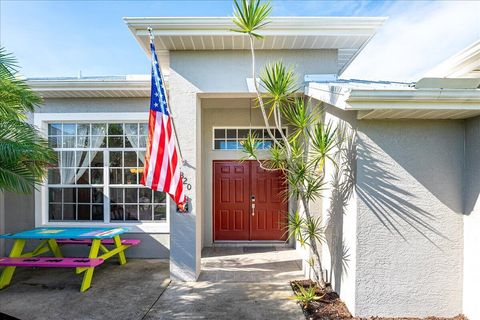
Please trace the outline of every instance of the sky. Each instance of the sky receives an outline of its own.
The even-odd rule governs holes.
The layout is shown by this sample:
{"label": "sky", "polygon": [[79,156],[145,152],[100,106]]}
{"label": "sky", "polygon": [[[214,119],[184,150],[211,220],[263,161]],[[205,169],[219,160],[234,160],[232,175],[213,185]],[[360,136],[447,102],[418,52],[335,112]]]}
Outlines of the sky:
{"label": "sky", "polygon": [[[232,2],[227,0],[205,1],[200,0],[194,1],[43,1],[0,0],[0,44],[17,57],[22,68],[22,74],[29,77],[77,76],[80,70],[84,76],[139,74],[149,74],[149,61],[121,18],[128,16],[232,16]],[[301,1],[287,1],[273,0],[273,16],[386,16],[390,18],[341,77],[346,78],[400,81],[415,81],[436,65],[480,38],[480,1]]]}

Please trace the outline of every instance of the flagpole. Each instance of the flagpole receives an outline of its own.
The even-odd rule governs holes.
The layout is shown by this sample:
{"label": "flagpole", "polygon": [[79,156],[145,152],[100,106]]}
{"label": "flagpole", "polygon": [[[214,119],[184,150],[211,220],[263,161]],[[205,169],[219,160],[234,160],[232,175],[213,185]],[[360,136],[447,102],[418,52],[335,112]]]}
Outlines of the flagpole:
{"label": "flagpole", "polygon": [[[183,157],[177,132],[176,128],[173,114],[174,114],[172,109],[170,103],[168,103],[172,115],[171,119],[175,137],[175,139],[177,146],[182,165],[186,162],[185,161]],[[149,31],[150,41],[154,42],[154,37],[151,26],[150,28],[149,26],[147,29],[148,33]],[[161,71],[161,67],[159,66],[160,71],[160,75],[162,79],[162,81],[166,86],[165,80],[164,82],[163,74]],[[165,93],[167,96],[167,101],[169,101],[169,94],[168,94],[165,89]]]}

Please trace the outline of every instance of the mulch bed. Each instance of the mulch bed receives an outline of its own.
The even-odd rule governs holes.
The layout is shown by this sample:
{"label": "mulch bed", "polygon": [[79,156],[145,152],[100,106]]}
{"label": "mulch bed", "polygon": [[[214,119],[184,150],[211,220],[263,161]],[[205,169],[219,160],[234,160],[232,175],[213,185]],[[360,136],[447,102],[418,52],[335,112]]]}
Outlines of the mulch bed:
{"label": "mulch bed", "polygon": [[[316,287],[316,294],[322,298],[319,300],[311,302],[307,305],[301,302],[299,302],[307,320],[346,320],[344,319],[353,320],[468,320],[465,316],[461,315],[451,318],[428,317],[426,318],[395,318],[373,317],[366,318],[352,317],[352,316],[344,302],[339,297],[337,293],[332,291],[328,292],[320,288]],[[297,280],[290,283],[293,291],[297,293],[299,287],[309,288],[317,285],[311,280]]]}

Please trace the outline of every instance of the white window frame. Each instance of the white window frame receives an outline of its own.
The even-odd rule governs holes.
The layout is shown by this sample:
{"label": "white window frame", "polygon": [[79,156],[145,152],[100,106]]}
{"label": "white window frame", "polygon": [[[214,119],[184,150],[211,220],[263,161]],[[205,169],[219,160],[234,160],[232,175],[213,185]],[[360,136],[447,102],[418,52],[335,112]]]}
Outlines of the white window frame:
{"label": "white window frame", "polygon": [[[247,126],[212,126],[212,151],[216,151],[220,152],[231,151],[229,152],[236,151],[242,151],[242,149],[215,149],[215,130],[218,129],[242,129],[263,130],[268,128],[265,126],[251,126],[253,127]],[[288,127],[282,127],[282,128],[287,134],[288,136]],[[270,149],[260,149],[260,151],[267,151]],[[272,130],[277,130],[277,128],[273,126]],[[225,140],[229,139],[226,136]],[[265,142],[265,139],[260,140]],[[236,139],[237,141],[238,139],[238,135]],[[266,139],[269,140],[271,139]]]}
{"label": "white window frame", "polygon": [[[129,232],[154,233],[170,233],[170,208],[171,202],[168,196],[166,196],[166,222],[146,221],[112,222],[108,222],[109,217],[104,219],[104,221],[87,221],[77,222],[49,221],[48,208],[48,188],[46,184],[43,184],[35,190],[35,227],[55,226],[60,227],[125,227],[129,228]],[[33,123],[40,131],[45,138],[48,138],[48,124],[58,122],[74,122],[79,123],[83,122],[87,123],[102,122],[139,122],[141,121],[148,122],[148,112],[97,113],[93,112],[90,113],[33,113]],[[104,180],[108,178],[105,172],[108,171],[108,167],[104,166]],[[104,207],[106,206],[106,202],[104,198]],[[124,187],[119,185],[117,187]]]}

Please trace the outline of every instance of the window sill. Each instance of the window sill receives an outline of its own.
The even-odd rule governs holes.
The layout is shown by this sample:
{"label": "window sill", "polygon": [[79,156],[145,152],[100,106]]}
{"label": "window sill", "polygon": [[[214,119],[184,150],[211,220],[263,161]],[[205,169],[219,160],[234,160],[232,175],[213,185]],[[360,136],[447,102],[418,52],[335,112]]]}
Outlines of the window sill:
{"label": "window sill", "polygon": [[35,226],[38,227],[74,227],[78,228],[85,227],[85,228],[118,227],[128,228],[127,233],[168,233],[170,232],[168,223],[145,222],[145,223],[134,222],[118,223],[110,222],[112,223],[96,222],[98,223],[92,222],[49,222]]}

